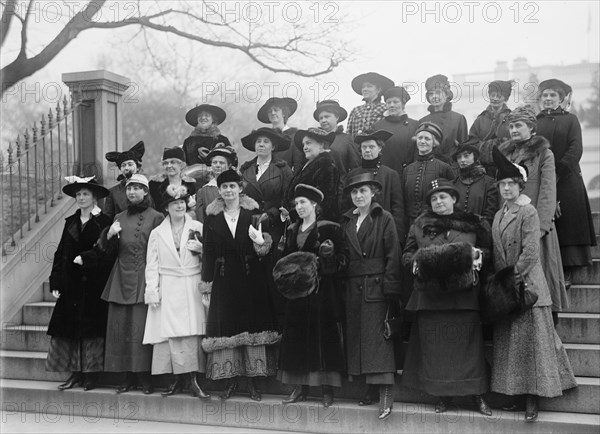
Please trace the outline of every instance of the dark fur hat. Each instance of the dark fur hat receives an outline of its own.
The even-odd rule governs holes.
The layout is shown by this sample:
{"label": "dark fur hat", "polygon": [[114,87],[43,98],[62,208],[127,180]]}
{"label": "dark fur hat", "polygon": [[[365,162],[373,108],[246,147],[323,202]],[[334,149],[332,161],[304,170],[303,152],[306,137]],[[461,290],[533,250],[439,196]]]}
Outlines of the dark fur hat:
{"label": "dark fur hat", "polygon": [[473,268],[472,245],[466,242],[459,242],[439,245],[433,245],[419,249],[415,255],[414,260],[416,264],[415,289],[425,292],[442,293],[454,292],[469,289],[473,284]]}
{"label": "dark fur hat", "polygon": [[295,299],[305,297],[309,295],[317,289],[318,285],[318,265],[317,256],[313,253],[300,251],[292,253],[280,259],[276,264],[273,270],[273,275],[274,281],[279,292],[287,299]]}

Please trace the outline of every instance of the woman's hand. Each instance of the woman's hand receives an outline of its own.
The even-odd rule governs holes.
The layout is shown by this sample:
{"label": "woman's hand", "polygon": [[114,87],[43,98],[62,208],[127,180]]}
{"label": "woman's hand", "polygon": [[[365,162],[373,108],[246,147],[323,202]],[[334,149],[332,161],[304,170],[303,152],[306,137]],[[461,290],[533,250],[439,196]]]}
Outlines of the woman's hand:
{"label": "woman's hand", "polygon": [[255,229],[251,224],[249,227],[249,236],[252,240],[252,241],[258,245],[262,246],[265,242],[262,232],[262,223],[259,223],[258,229]]}
{"label": "woman's hand", "polygon": [[185,245],[186,248],[191,251],[197,253],[201,254],[202,252],[202,243],[195,239],[189,239]]}
{"label": "woman's hand", "polygon": [[83,263],[82,259],[80,255],[79,255],[73,260],[73,264],[74,263],[78,265],[83,265]]}
{"label": "woman's hand", "polygon": [[112,237],[116,235],[120,237],[119,233],[120,233],[122,229],[119,221],[115,221],[110,227],[108,232],[107,235],[107,239],[111,239]]}
{"label": "woman's hand", "polygon": [[160,303],[150,303],[150,307],[154,309],[158,308],[160,305]]}
{"label": "woman's hand", "polygon": [[60,291],[56,290],[52,290],[51,293],[54,298],[58,299],[60,296]]}
{"label": "woman's hand", "polygon": [[325,240],[319,247],[319,257],[326,258],[328,258],[334,255],[335,251],[333,242],[329,239]]}
{"label": "woman's hand", "polygon": [[207,308],[210,306],[211,293],[209,292],[203,292],[201,296],[201,301],[203,305]]}
{"label": "woman's hand", "polygon": [[289,211],[285,208],[284,207],[280,207],[279,209],[280,213],[280,218],[282,222],[284,222],[290,219],[289,215]]}

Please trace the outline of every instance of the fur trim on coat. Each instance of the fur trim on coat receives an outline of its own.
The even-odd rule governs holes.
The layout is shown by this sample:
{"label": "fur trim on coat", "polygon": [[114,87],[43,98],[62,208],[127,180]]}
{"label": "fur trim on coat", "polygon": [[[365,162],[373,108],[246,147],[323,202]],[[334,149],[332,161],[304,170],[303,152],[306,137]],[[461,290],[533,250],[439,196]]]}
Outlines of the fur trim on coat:
{"label": "fur trim on coat", "polygon": [[419,249],[415,255],[414,260],[416,265],[415,276],[415,289],[425,292],[436,293],[444,293],[453,292],[470,289],[474,283],[473,268],[472,245],[466,242],[459,242],[439,245],[432,245]]}
{"label": "fur trim on coat", "polygon": [[471,213],[456,211],[452,214],[446,216],[437,214],[431,210],[427,210],[418,217],[415,221],[415,226],[422,230],[424,235],[433,238],[439,234],[451,230],[456,230],[462,232],[478,232],[485,229],[483,226],[483,220],[481,216]]}
{"label": "fur trim on coat", "polygon": [[262,331],[264,332],[252,333],[244,332],[234,336],[228,337],[211,337],[203,339],[201,344],[202,348],[205,352],[209,353],[225,349],[230,349],[242,346],[251,346],[272,345],[278,343],[281,339],[281,335],[275,331]]}
{"label": "fur trim on coat", "polygon": [[[525,161],[534,159],[538,155],[545,149],[550,149],[550,143],[545,137],[541,136],[533,135],[529,140],[522,144],[519,144],[519,146],[525,146],[526,151],[523,155],[523,160]],[[517,143],[511,140],[506,140],[497,147],[505,156],[509,156],[514,152],[517,147]]]}
{"label": "fur trim on coat", "polygon": [[[225,211],[225,203],[223,199],[219,197],[209,204],[206,210],[206,215],[217,215]],[[251,211],[259,208],[258,203],[253,199],[248,196],[242,194],[239,201],[240,203],[240,207]]]}
{"label": "fur trim on coat", "polygon": [[191,131],[190,136],[198,136],[211,137],[215,138],[219,136],[221,134],[219,129],[217,125],[213,124],[206,130],[204,130],[198,126],[196,126],[192,132]]}

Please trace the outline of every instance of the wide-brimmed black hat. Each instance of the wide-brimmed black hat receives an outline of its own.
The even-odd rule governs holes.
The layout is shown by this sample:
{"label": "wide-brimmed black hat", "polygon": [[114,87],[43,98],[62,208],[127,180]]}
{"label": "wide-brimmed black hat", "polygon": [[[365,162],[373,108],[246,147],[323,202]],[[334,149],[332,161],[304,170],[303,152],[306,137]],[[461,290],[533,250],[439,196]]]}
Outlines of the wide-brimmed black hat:
{"label": "wide-brimmed black hat", "polygon": [[431,197],[434,193],[443,191],[450,194],[458,201],[460,197],[460,193],[459,192],[451,181],[443,178],[438,178],[431,181],[429,190],[426,194],[424,198],[424,203],[430,203]]}
{"label": "wide-brimmed black hat", "polygon": [[169,159],[178,159],[182,161],[183,162],[185,162],[185,155],[183,149],[180,147],[174,147],[170,148],[164,148],[163,152],[162,161]]}
{"label": "wide-brimmed black hat", "polygon": [[65,194],[71,197],[75,198],[77,191],[83,188],[90,190],[94,194],[97,199],[104,198],[110,194],[109,190],[102,186],[98,184],[96,180],[92,177],[88,178],[82,178],[75,176],[64,177],[70,183],[66,185],[61,189]]}
{"label": "wide-brimmed black hat", "polygon": [[218,156],[223,156],[228,160],[230,164],[236,166],[237,164],[237,154],[233,147],[226,145],[223,143],[217,143],[214,148],[210,150],[206,156],[206,160],[209,164],[213,157]]}
{"label": "wide-brimmed black hat", "polygon": [[379,140],[386,141],[394,134],[386,130],[380,130],[374,131],[370,130],[366,130],[360,134],[355,137],[354,142],[360,145],[363,142],[369,140],[375,140],[375,141]]}
{"label": "wide-brimmed black hat", "polygon": [[267,100],[259,110],[257,116],[258,120],[262,122],[267,124],[271,123],[269,119],[268,112],[271,106],[276,106],[281,108],[286,107],[288,108],[290,118],[294,114],[297,109],[297,101],[292,98],[286,97],[281,98],[277,97],[272,97]]}
{"label": "wide-brimmed black hat", "polygon": [[383,188],[381,183],[375,179],[373,173],[370,171],[364,171],[348,179],[344,188],[344,193],[347,193],[353,189],[359,187],[363,185],[371,185],[377,187],[380,191]]}
{"label": "wide-brimmed black hat", "polygon": [[423,131],[428,132],[434,136],[438,141],[441,144],[443,140],[443,133],[441,127],[434,123],[427,121],[420,124],[415,132],[415,137],[419,133]]}
{"label": "wide-brimmed black hat", "polygon": [[286,298],[291,300],[306,297],[318,289],[319,282],[319,266],[317,256],[311,252],[306,252],[298,251],[285,256],[278,261],[273,269],[273,277],[277,290]]}
{"label": "wide-brimmed black hat", "polygon": [[143,156],[145,152],[145,146],[143,141],[139,141],[138,143],[128,150],[122,152],[114,151],[106,153],[105,157],[107,161],[116,163],[119,168],[122,163],[126,161],[133,160],[137,165],[141,165]]}
{"label": "wide-brimmed black hat", "polygon": [[196,127],[198,123],[198,114],[202,111],[210,112],[213,118],[213,122],[218,125],[222,123],[226,118],[226,112],[219,107],[213,105],[207,104],[201,104],[188,111],[185,116],[186,122],[192,126]]}
{"label": "wide-brimmed black hat", "polygon": [[403,87],[398,86],[395,86],[388,88],[383,94],[384,101],[392,97],[396,97],[400,98],[403,104],[406,104],[411,98],[411,97],[408,93]]}
{"label": "wide-brimmed black hat", "polygon": [[273,145],[273,152],[284,151],[290,147],[291,143],[291,138],[283,134],[272,128],[266,127],[262,127],[252,131],[249,135],[242,138],[241,140],[243,147],[255,153],[255,147],[256,141],[260,136],[264,136],[270,139]]}
{"label": "wide-brimmed black hat", "polygon": [[310,200],[317,203],[317,204],[321,203],[324,198],[324,196],[320,189],[316,187],[310,185],[304,184],[297,184],[294,190],[294,198],[301,197],[305,197]]}
{"label": "wide-brimmed black hat", "polygon": [[428,78],[425,83],[426,93],[437,90],[441,90],[445,91],[448,95],[448,100],[452,100],[454,96],[449,83],[448,77],[442,74],[438,74]]}
{"label": "wide-brimmed black hat", "polygon": [[492,150],[492,156],[494,164],[497,168],[496,179],[500,180],[508,178],[520,178],[527,182],[528,171],[525,166],[518,165],[512,162],[505,156],[502,153],[498,148],[494,146]]}
{"label": "wide-brimmed black hat", "polygon": [[367,82],[373,84],[381,89],[380,95],[383,95],[384,92],[395,84],[394,81],[378,73],[374,72],[367,72],[359,75],[352,80],[351,84],[352,88],[357,94],[362,95],[362,88],[364,83]]}
{"label": "wide-brimmed black hat", "polygon": [[479,158],[480,153],[479,148],[480,141],[476,138],[472,137],[461,143],[456,147],[455,151],[452,155],[452,159],[457,162],[458,155],[464,152],[473,153],[476,162]]}
{"label": "wide-brimmed black hat", "polygon": [[489,83],[488,90],[488,96],[493,92],[500,93],[506,101],[510,97],[512,90],[513,81],[496,80]]}
{"label": "wide-brimmed black hat", "polygon": [[242,176],[237,171],[232,169],[227,169],[229,170],[224,171],[218,176],[216,180],[218,187],[219,187],[224,183],[233,182],[240,183],[242,180]]}
{"label": "wide-brimmed black hat", "polygon": [[336,134],[333,132],[328,133],[324,130],[320,128],[309,128],[306,130],[298,130],[294,135],[294,143],[297,148],[302,149],[303,147],[303,138],[307,136],[319,142],[323,142],[331,145],[335,139]]}
{"label": "wide-brimmed black hat", "polygon": [[553,79],[544,80],[539,84],[538,91],[540,95],[545,89],[562,90],[565,96],[572,93],[572,87],[564,82],[558,79],[553,78]]}
{"label": "wide-brimmed black hat", "polygon": [[169,203],[178,200],[184,200],[187,205],[191,196],[186,186],[184,185],[177,186],[169,185],[166,189],[161,196],[161,206],[164,210]]}
{"label": "wide-brimmed black hat", "polygon": [[344,108],[340,106],[338,102],[333,100],[324,100],[316,103],[316,109],[313,113],[313,118],[317,121],[319,121],[319,114],[323,111],[325,111],[336,114],[338,118],[338,123],[344,121],[347,117],[348,113]]}

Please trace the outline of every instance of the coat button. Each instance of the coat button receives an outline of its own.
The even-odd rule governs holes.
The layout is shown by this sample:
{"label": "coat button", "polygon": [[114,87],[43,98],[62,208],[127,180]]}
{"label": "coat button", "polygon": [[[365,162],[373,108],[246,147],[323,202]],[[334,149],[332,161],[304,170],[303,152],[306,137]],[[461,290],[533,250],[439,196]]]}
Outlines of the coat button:
{"label": "coat button", "polygon": [[364,251],[362,254],[363,257],[366,257],[367,255]]}

